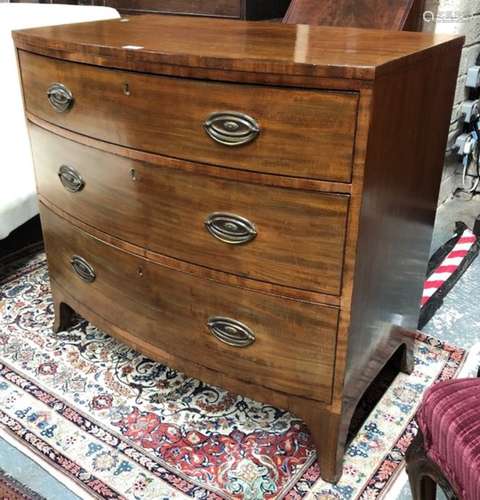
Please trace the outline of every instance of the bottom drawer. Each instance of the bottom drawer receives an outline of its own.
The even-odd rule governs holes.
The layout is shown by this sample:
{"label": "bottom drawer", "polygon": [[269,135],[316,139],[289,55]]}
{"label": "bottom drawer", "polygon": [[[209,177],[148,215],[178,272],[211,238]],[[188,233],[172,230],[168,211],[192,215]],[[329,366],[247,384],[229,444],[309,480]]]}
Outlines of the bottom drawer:
{"label": "bottom drawer", "polygon": [[331,397],[338,313],[336,308],[291,300],[224,285],[162,266],[109,245],[77,228],[42,205],[41,214],[51,278],[86,307],[116,326],[168,353],[194,362],[246,382],[251,382],[280,391],[330,403]]}

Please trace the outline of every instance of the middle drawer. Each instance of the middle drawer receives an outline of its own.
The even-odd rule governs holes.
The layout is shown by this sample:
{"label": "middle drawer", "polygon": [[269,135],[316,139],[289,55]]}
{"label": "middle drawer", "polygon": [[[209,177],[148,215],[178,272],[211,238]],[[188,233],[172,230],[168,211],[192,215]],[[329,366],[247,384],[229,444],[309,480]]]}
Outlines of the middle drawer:
{"label": "middle drawer", "polygon": [[349,196],[259,185],[198,175],[176,169],[147,164],[98,150],[55,135],[35,125],[29,124],[39,193],[52,203],[89,225],[124,240],[165,255],[209,268],[271,283],[335,295],[340,293]]}

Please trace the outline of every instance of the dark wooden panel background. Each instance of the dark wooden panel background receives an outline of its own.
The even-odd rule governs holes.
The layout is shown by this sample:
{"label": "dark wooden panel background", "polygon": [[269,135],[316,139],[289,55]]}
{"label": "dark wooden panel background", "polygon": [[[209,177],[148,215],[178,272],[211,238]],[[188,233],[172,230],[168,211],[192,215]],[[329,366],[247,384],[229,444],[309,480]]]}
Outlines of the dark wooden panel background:
{"label": "dark wooden panel background", "polygon": [[425,0],[35,0],[11,0],[12,3],[27,2],[110,6],[117,9],[123,15],[143,14],[148,13],[194,15],[253,20],[284,18],[284,22],[295,24],[303,24],[358,27],[397,30],[421,31]]}
{"label": "dark wooden panel background", "polygon": [[36,3],[68,4],[109,6],[115,8],[122,14],[130,15],[135,14],[160,13],[190,15],[197,15],[213,17],[233,18],[255,20],[264,19],[283,18],[291,0],[36,0],[11,0],[12,3],[21,3],[25,2]]}

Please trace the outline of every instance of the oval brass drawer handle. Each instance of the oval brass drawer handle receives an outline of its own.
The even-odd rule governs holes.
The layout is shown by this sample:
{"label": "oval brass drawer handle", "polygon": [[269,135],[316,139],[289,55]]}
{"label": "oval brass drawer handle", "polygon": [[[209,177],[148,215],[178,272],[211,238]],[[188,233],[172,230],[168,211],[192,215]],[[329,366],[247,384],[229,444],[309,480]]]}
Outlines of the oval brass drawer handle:
{"label": "oval brass drawer handle", "polygon": [[216,316],[208,318],[208,327],[211,333],[219,340],[224,343],[234,347],[247,347],[255,342],[256,338],[253,332],[245,325],[238,321],[224,317]]}
{"label": "oval brass drawer handle", "polygon": [[54,110],[58,112],[64,112],[70,109],[73,104],[74,100],[72,92],[64,85],[60,83],[54,83],[49,86],[47,92],[47,96],[50,103]]}
{"label": "oval brass drawer handle", "polygon": [[206,132],[212,139],[221,144],[228,146],[239,146],[253,141],[260,134],[260,127],[255,119],[243,113],[226,111],[227,112],[218,112],[212,113],[204,123],[204,128]]}
{"label": "oval brass drawer handle", "polygon": [[88,283],[94,282],[96,278],[96,274],[94,268],[83,258],[75,254],[70,261],[73,269],[80,278],[84,281]]}
{"label": "oval brass drawer handle", "polygon": [[204,223],[206,228],[211,235],[223,242],[234,245],[247,243],[251,241],[258,235],[254,224],[248,220],[238,215],[227,213],[215,212],[208,216]]}
{"label": "oval brass drawer handle", "polygon": [[66,190],[72,193],[76,193],[80,191],[85,187],[85,183],[80,174],[73,168],[66,165],[62,165],[59,169],[58,174],[59,179]]}

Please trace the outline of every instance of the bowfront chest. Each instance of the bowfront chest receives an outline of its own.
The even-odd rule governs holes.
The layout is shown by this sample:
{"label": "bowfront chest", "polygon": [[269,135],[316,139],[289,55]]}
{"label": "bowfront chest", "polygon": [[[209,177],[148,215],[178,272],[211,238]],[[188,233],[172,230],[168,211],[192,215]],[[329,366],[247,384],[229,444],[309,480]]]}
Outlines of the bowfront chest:
{"label": "bowfront chest", "polygon": [[132,18],[14,32],[29,126],[56,317],[55,329],[67,328],[73,311],[147,355],[195,377],[293,412],[307,423],[317,450],[323,479],[338,481],[351,417],[363,393],[388,360],[397,352],[401,370],[411,370],[412,334],[407,330],[415,329],[431,237],[462,39],[422,34],[255,23],[162,16],[141,16]]}

